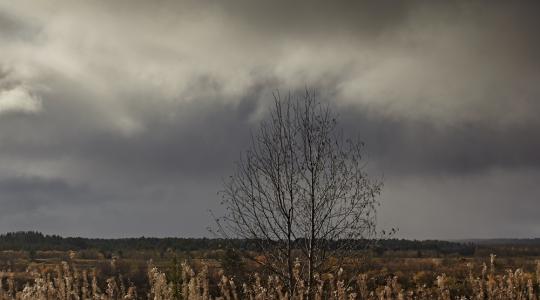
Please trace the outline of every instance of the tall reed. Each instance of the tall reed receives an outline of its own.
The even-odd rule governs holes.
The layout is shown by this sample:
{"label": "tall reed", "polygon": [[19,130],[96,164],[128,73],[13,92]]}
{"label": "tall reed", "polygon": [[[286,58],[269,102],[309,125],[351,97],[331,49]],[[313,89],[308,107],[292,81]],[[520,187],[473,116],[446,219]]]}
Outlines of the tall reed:
{"label": "tall reed", "polygon": [[208,269],[204,267],[196,273],[186,262],[180,265],[180,279],[175,282],[168,279],[166,274],[150,262],[148,266],[148,283],[150,288],[147,293],[139,293],[136,287],[125,280],[119,275],[108,278],[100,284],[95,271],[79,270],[71,264],[64,262],[51,270],[37,268],[26,272],[33,279],[18,289],[12,272],[8,270],[0,272],[0,300],[118,300],[143,299],[166,300],[180,299],[187,300],[238,300],[242,299],[257,300],[302,300],[306,299],[323,300],[394,300],[426,300],[430,299],[445,300],[455,299],[520,300],[537,300],[540,289],[540,262],[535,273],[525,272],[521,269],[507,270],[501,273],[496,273],[495,256],[491,256],[489,267],[484,263],[479,273],[474,272],[474,266],[470,263],[468,274],[461,284],[467,286],[466,293],[458,294],[450,287],[456,279],[441,273],[432,285],[418,284],[404,289],[397,276],[388,277],[384,284],[375,284],[367,274],[359,274],[351,278],[346,278],[342,269],[334,274],[315,274],[315,288],[310,292],[302,278],[302,267],[298,262],[295,266],[296,285],[292,294],[288,294],[284,281],[276,276],[268,276],[264,278],[258,274],[253,274],[251,282],[237,283],[232,277],[222,274],[217,286],[211,288]]}

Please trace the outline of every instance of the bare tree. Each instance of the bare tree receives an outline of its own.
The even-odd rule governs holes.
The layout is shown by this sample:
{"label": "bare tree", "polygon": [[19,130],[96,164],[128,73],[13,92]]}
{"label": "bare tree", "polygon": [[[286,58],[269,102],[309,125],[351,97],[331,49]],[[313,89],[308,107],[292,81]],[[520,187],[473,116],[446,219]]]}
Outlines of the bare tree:
{"label": "bare tree", "polygon": [[307,268],[307,272],[303,272],[307,285],[308,296],[313,293],[312,288],[315,274],[324,272],[337,265],[327,263],[330,257],[344,257],[338,253],[350,246],[349,242],[364,238],[373,233],[375,224],[376,196],[380,193],[381,183],[370,180],[364,170],[365,164],[362,158],[363,143],[356,140],[344,139],[342,133],[337,128],[336,116],[328,106],[318,101],[312,92],[307,91],[303,96],[281,98],[278,92],[274,94],[274,105],[268,121],[263,121],[257,134],[252,136],[251,147],[239,161],[235,172],[226,183],[222,195],[227,211],[224,217],[217,220],[221,233],[229,237],[250,239],[264,255],[250,257],[282,278],[287,286],[289,296],[293,294],[296,284],[293,269],[297,259]]}

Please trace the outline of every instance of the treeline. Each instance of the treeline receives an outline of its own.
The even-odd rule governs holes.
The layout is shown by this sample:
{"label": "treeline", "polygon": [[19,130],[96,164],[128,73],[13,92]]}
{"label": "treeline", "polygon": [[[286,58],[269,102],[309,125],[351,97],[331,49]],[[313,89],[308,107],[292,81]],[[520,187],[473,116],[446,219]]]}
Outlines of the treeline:
{"label": "treeline", "polygon": [[21,250],[30,251],[34,250],[45,251],[57,250],[57,251],[80,250],[85,250],[94,249],[108,251],[143,250],[170,249],[181,251],[208,250],[222,249],[226,243],[231,243],[241,245],[241,241],[232,241],[220,239],[196,238],[152,238],[148,237],[109,239],[93,238],[71,237],[62,237],[58,235],[48,235],[32,231],[20,232],[12,232],[0,235],[0,251],[7,250]]}
{"label": "treeline", "polygon": [[470,256],[475,254],[477,247],[474,243],[462,243],[437,240],[424,240],[422,241],[416,240],[394,239],[378,240],[373,248],[376,252],[399,251],[416,251],[418,256],[422,256],[422,252],[430,252],[436,254],[442,254],[446,255],[451,254],[458,254],[462,256]]}
{"label": "treeline", "polygon": [[[248,240],[235,239],[183,238],[152,238],[148,237],[107,239],[72,237],[62,237],[58,235],[46,235],[39,232],[28,231],[24,232],[13,232],[0,235],[0,251],[9,250],[38,251],[49,251],[88,250],[92,249],[104,251],[163,250],[186,251],[209,250],[216,250],[228,248],[234,248],[248,250],[257,250],[257,242]],[[394,251],[431,251],[436,253],[447,254],[455,253],[462,255],[473,255],[476,247],[471,243],[462,243],[432,240],[422,241],[398,239],[374,240],[337,241],[329,242],[329,248],[338,248],[343,243],[347,243],[350,248],[357,250],[373,250],[377,252]],[[298,243],[305,242],[299,239]]]}

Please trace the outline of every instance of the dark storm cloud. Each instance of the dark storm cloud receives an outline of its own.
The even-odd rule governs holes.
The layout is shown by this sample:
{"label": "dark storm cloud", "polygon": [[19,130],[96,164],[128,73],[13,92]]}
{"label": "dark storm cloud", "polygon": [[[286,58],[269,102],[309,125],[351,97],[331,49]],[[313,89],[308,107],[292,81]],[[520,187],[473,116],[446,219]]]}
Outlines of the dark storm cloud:
{"label": "dark storm cloud", "polygon": [[337,34],[351,34],[356,38],[365,36],[372,37],[394,31],[405,22],[414,7],[414,3],[390,1],[381,1],[280,1],[255,3],[251,1],[237,1],[228,5],[221,2],[218,7],[238,25],[273,38],[277,37],[292,38],[306,38],[306,39],[329,36]]}
{"label": "dark storm cloud", "polygon": [[[297,1],[249,2],[159,1],[150,6],[147,1],[44,2],[20,1],[15,4],[0,4],[0,200],[5,212],[0,222],[1,230],[36,229],[60,234],[111,236],[134,235],[204,235],[210,220],[207,209],[219,210],[216,192],[243,150],[249,146],[250,132],[268,112],[275,88],[284,94],[312,88],[340,114],[340,123],[347,133],[358,134],[366,143],[371,172],[387,181],[381,223],[404,228],[408,237],[459,237],[468,234],[464,229],[453,229],[452,220],[441,218],[438,207],[452,211],[461,224],[476,226],[475,235],[540,235],[534,220],[519,209],[509,209],[509,198],[516,194],[529,213],[539,192],[532,183],[540,170],[540,120],[540,73],[539,3],[531,1],[518,4],[505,1]],[[490,217],[472,218],[486,207],[490,215],[508,219],[506,232],[496,225],[479,229],[478,222],[490,221]],[[431,233],[413,220],[441,221]]]}
{"label": "dark storm cloud", "polygon": [[17,178],[7,178],[0,181],[0,190],[2,193],[2,198],[0,202],[3,208],[1,212],[2,217],[23,212],[25,213],[35,211],[45,207],[68,201],[86,201],[90,200],[88,188],[72,186],[60,180],[37,178],[39,177],[29,178],[19,177]]}
{"label": "dark storm cloud", "polygon": [[365,142],[368,157],[375,162],[380,169],[390,173],[394,173],[404,176],[418,174],[424,175],[437,174],[444,174],[456,176],[464,174],[474,174],[496,168],[540,168],[540,140],[532,137],[540,136],[540,125],[533,121],[522,124],[501,125],[496,122],[491,123],[481,122],[461,122],[449,125],[425,120],[398,119],[391,117],[386,117],[375,111],[368,109],[345,107],[338,113],[341,118],[342,127]]}
{"label": "dark storm cloud", "polygon": [[[250,135],[250,130],[254,123],[251,119],[256,115],[264,100],[269,104],[272,99],[270,90],[254,87],[247,91],[243,97],[235,104],[227,104],[211,99],[202,98],[192,102],[164,104],[162,108],[150,107],[144,103],[135,103],[132,108],[134,114],[139,116],[144,122],[144,129],[132,135],[104,128],[97,124],[91,124],[95,118],[106,117],[97,111],[88,108],[79,110],[69,105],[69,99],[59,101],[57,94],[45,96],[46,109],[37,116],[4,118],[0,119],[0,124],[5,126],[1,136],[4,142],[0,147],[4,155],[14,158],[20,156],[30,160],[49,159],[75,158],[77,162],[88,164],[88,168],[98,167],[107,169],[109,174],[150,177],[156,177],[181,175],[192,176],[207,176],[209,172],[222,171],[227,168],[239,157],[241,145],[247,145]],[[71,126],[60,126],[56,123],[71,124]]]}

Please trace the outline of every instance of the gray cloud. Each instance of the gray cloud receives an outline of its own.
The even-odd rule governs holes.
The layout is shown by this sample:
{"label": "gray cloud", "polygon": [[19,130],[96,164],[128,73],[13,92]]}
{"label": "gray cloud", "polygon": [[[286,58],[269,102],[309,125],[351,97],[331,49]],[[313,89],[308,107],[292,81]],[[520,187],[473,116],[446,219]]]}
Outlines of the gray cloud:
{"label": "gray cloud", "polygon": [[496,168],[540,168],[540,140],[531,137],[540,136],[540,126],[535,121],[513,124],[501,124],[496,122],[472,121],[449,124],[443,124],[429,120],[415,120],[391,117],[387,117],[376,111],[346,106],[340,111],[340,115],[343,127],[350,130],[351,134],[359,136],[367,145],[368,154],[381,170],[402,176],[439,174],[453,176],[481,173]]}
{"label": "gray cloud", "polygon": [[[159,1],[150,7],[146,1],[48,2],[19,1],[15,4],[0,4],[0,42],[2,46],[0,81],[0,202],[6,209],[0,224],[3,230],[36,229],[53,233],[96,236],[173,235],[206,235],[205,228],[212,221],[206,209],[219,209],[217,191],[243,149],[249,145],[250,132],[266,114],[275,88],[283,92],[313,88],[338,111],[345,132],[359,135],[366,143],[370,171],[387,182],[382,201],[381,225],[401,227],[401,235],[411,237],[513,236],[537,235],[535,219],[527,216],[534,210],[538,191],[532,181],[537,181],[540,164],[540,125],[537,117],[540,110],[540,39],[536,33],[538,4],[532,1],[520,4],[498,1],[397,2],[393,1],[273,2],[259,5],[249,1],[222,2],[180,1]],[[517,199],[526,210],[511,207],[508,199]],[[440,217],[441,206],[455,219]]]}

